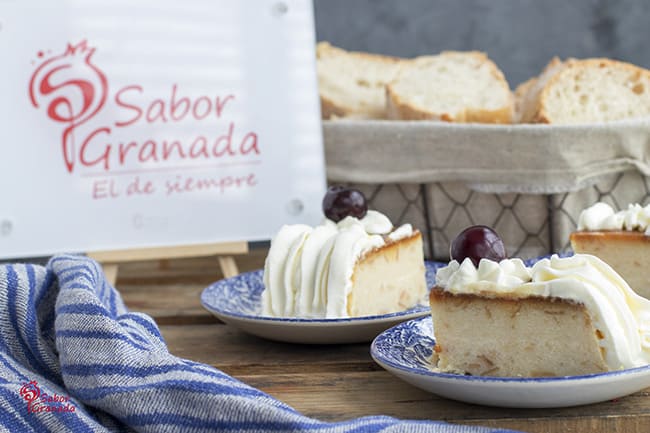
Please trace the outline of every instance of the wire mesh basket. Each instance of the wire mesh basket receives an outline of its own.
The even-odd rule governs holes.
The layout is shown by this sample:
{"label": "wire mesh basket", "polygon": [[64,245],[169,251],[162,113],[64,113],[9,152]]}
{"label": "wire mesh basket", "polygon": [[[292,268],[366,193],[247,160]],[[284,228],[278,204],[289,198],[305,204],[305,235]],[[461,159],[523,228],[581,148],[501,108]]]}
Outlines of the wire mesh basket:
{"label": "wire mesh basket", "polygon": [[553,126],[543,125],[454,125],[431,122],[405,122],[368,121],[356,122],[325,123],[323,128],[329,183],[345,183],[364,191],[371,208],[384,212],[395,224],[410,223],[423,233],[426,258],[436,260],[448,260],[450,243],[460,231],[471,225],[482,224],[493,228],[502,236],[510,257],[532,258],[570,250],[569,235],[576,227],[580,211],[598,201],[603,201],[620,210],[632,203],[647,204],[650,197],[650,121],[623,122],[614,124]]}

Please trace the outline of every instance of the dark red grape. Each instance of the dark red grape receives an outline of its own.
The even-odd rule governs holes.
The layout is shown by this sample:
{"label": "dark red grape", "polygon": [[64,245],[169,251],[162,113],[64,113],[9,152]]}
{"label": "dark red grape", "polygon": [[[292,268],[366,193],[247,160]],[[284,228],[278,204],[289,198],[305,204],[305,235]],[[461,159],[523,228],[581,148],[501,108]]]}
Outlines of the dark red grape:
{"label": "dark red grape", "polygon": [[501,261],[507,257],[506,250],[503,241],[495,231],[486,226],[481,225],[477,225],[466,228],[452,242],[450,248],[450,254],[451,258],[460,262],[469,257],[476,267],[482,257],[495,261]]}
{"label": "dark red grape", "polygon": [[328,188],[323,200],[322,205],[323,211],[326,217],[335,222],[342,220],[347,216],[352,216],[358,218],[363,218],[367,212],[367,204],[366,199],[362,192],[356,189],[342,186],[333,186]]}

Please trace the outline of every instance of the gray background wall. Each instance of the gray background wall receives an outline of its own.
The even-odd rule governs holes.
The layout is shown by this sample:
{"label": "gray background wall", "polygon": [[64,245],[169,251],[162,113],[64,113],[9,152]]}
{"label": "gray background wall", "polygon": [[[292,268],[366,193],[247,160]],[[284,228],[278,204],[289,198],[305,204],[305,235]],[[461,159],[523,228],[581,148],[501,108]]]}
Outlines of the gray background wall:
{"label": "gray background wall", "polygon": [[650,0],[389,0],[314,0],[317,38],[349,50],[359,50],[406,57],[435,53],[445,50],[483,50],[501,67],[512,87],[538,73],[552,56],[567,57],[611,57],[650,68]]}

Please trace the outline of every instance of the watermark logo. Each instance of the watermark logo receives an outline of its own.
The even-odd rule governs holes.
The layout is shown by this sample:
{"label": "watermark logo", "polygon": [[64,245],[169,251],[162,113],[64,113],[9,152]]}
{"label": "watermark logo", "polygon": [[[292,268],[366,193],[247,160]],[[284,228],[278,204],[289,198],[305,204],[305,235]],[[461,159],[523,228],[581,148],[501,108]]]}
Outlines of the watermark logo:
{"label": "watermark logo", "polygon": [[26,401],[28,413],[53,412],[75,412],[76,408],[70,400],[70,396],[60,395],[56,393],[51,395],[41,391],[37,381],[31,381],[27,383],[24,383],[19,392],[20,396]]}

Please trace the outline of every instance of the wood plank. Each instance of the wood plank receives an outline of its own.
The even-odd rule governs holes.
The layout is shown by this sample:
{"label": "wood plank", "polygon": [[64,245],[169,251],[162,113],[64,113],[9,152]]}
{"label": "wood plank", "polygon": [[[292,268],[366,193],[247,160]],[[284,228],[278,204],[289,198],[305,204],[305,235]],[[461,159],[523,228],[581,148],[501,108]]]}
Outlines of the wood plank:
{"label": "wood plank", "polygon": [[99,251],[88,252],[87,255],[99,262],[112,263],[122,263],[132,261],[151,260],[169,258],[177,258],[240,254],[246,254],[248,251],[248,243],[239,241],[241,242],[228,242],[190,245],[180,245],[167,247],[136,248],[121,250]]}
{"label": "wood plank", "polygon": [[581,407],[537,410],[494,408],[451,401],[419,389],[402,381],[379,367],[369,356],[369,344],[333,345],[296,345],[273,342],[247,335],[228,325],[161,326],[171,354],[212,365],[296,408],[306,415],[327,421],[338,421],[355,417],[380,414],[401,418],[442,420],[454,423],[478,425],[515,429],[533,433],[555,431],[589,431],[647,433],[650,429],[650,389],[613,401]]}
{"label": "wood plank", "polygon": [[209,283],[205,283],[169,284],[164,285],[154,284],[120,284],[120,291],[126,304],[129,309],[147,314],[153,317],[159,325],[176,324],[219,323],[218,319],[203,307],[200,302],[200,294]]}
{"label": "wood plank", "polygon": [[[181,357],[212,365],[237,378],[276,397],[309,416],[328,421],[338,421],[355,417],[380,414],[401,418],[438,420],[461,424],[480,425],[518,430],[531,433],[552,432],[597,432],[650,433],[650,388],[622,399],[581,407],[539,410],[494,408],[451,401],[421,390],[400,380],[382,369],[370,357],[368,344],[332,345],[298,345],[273,342],[248,335],[228,325],[217,323],[215,318],[200,305],[200,293],[205,287],[223,277],[214,258],[192,258],[129,263],[120,268],[117,284],[128,306],[135,311],[144,311],[156,319],[172,353]],[[262,268],[266,249],[252,251],[237,262],[242,271]]]}
{"label": "wood plank", "polygon": [[351,418],[372,415],[386,415],[404,419],[422,419],[446,421],[451,423],[479,425],[520,430],[533,433],[562,432],[604,432],[647,433],[650,429],[650,388],[621,399],[591,405],[569,408],[547,409],[519,409],[499,408],[467,404],[445,399],[412,386],[382,370],[367,372],[329,372],[314,374],[238,375],[237,378],[272,395],[308,416],[327,421],[339,421]]}
{"label": "wood plank", "polygon": [[240,273],[234,257],[232,256],[218,256],[217,258],[221,271],[225,278],[230,278],[235,276]]}
{"label": "wood plank", "polygon": [[[194,257],[192,258],[150,260],[125,263],[121,265],[116,287],[120,288],[120,284],[125,282],[134,285],[155,283],[160,284],[194,282],[214,282],[224,277],[214,257]],[[265,258],[268,250],[264,248],[253,248],[248,254],[237,256],[237,264],[240,272],[246,272],[263,268]]]}
{"label": "wood plank", "polygon": [[116,282],[118,273],[118,268],[119,270],[118,264],[104,263],[102,265],[102,269],[107,281],[109,284],[114,286]]}
{"label": "wood plank", "polygon": [[246,334],[228,325],[209,325],[161,326],[161,331],[168,345],[170,352],[177,356],[212,365],[229,374],[255,374],[260,375],[280,373],[290,371],[303,372],[376,370],[380,368],[370,357],[368,344],[328,345],[300,345],[270,341]]}
{"label": "wood plank", "polygon": [[[119,290],[128,308],[150,315],[160,324],[180,324],[217,323],[218,319],[200,305],[200,293],[208,286],[224,277],[217,262],[214,257],[198,257],[183,259],[173,259],[133,262],[121,264],[116,286]],[[237,257],[240,272],[246,272],[262,268],[268,249],[253,249],[249,254]]]}

